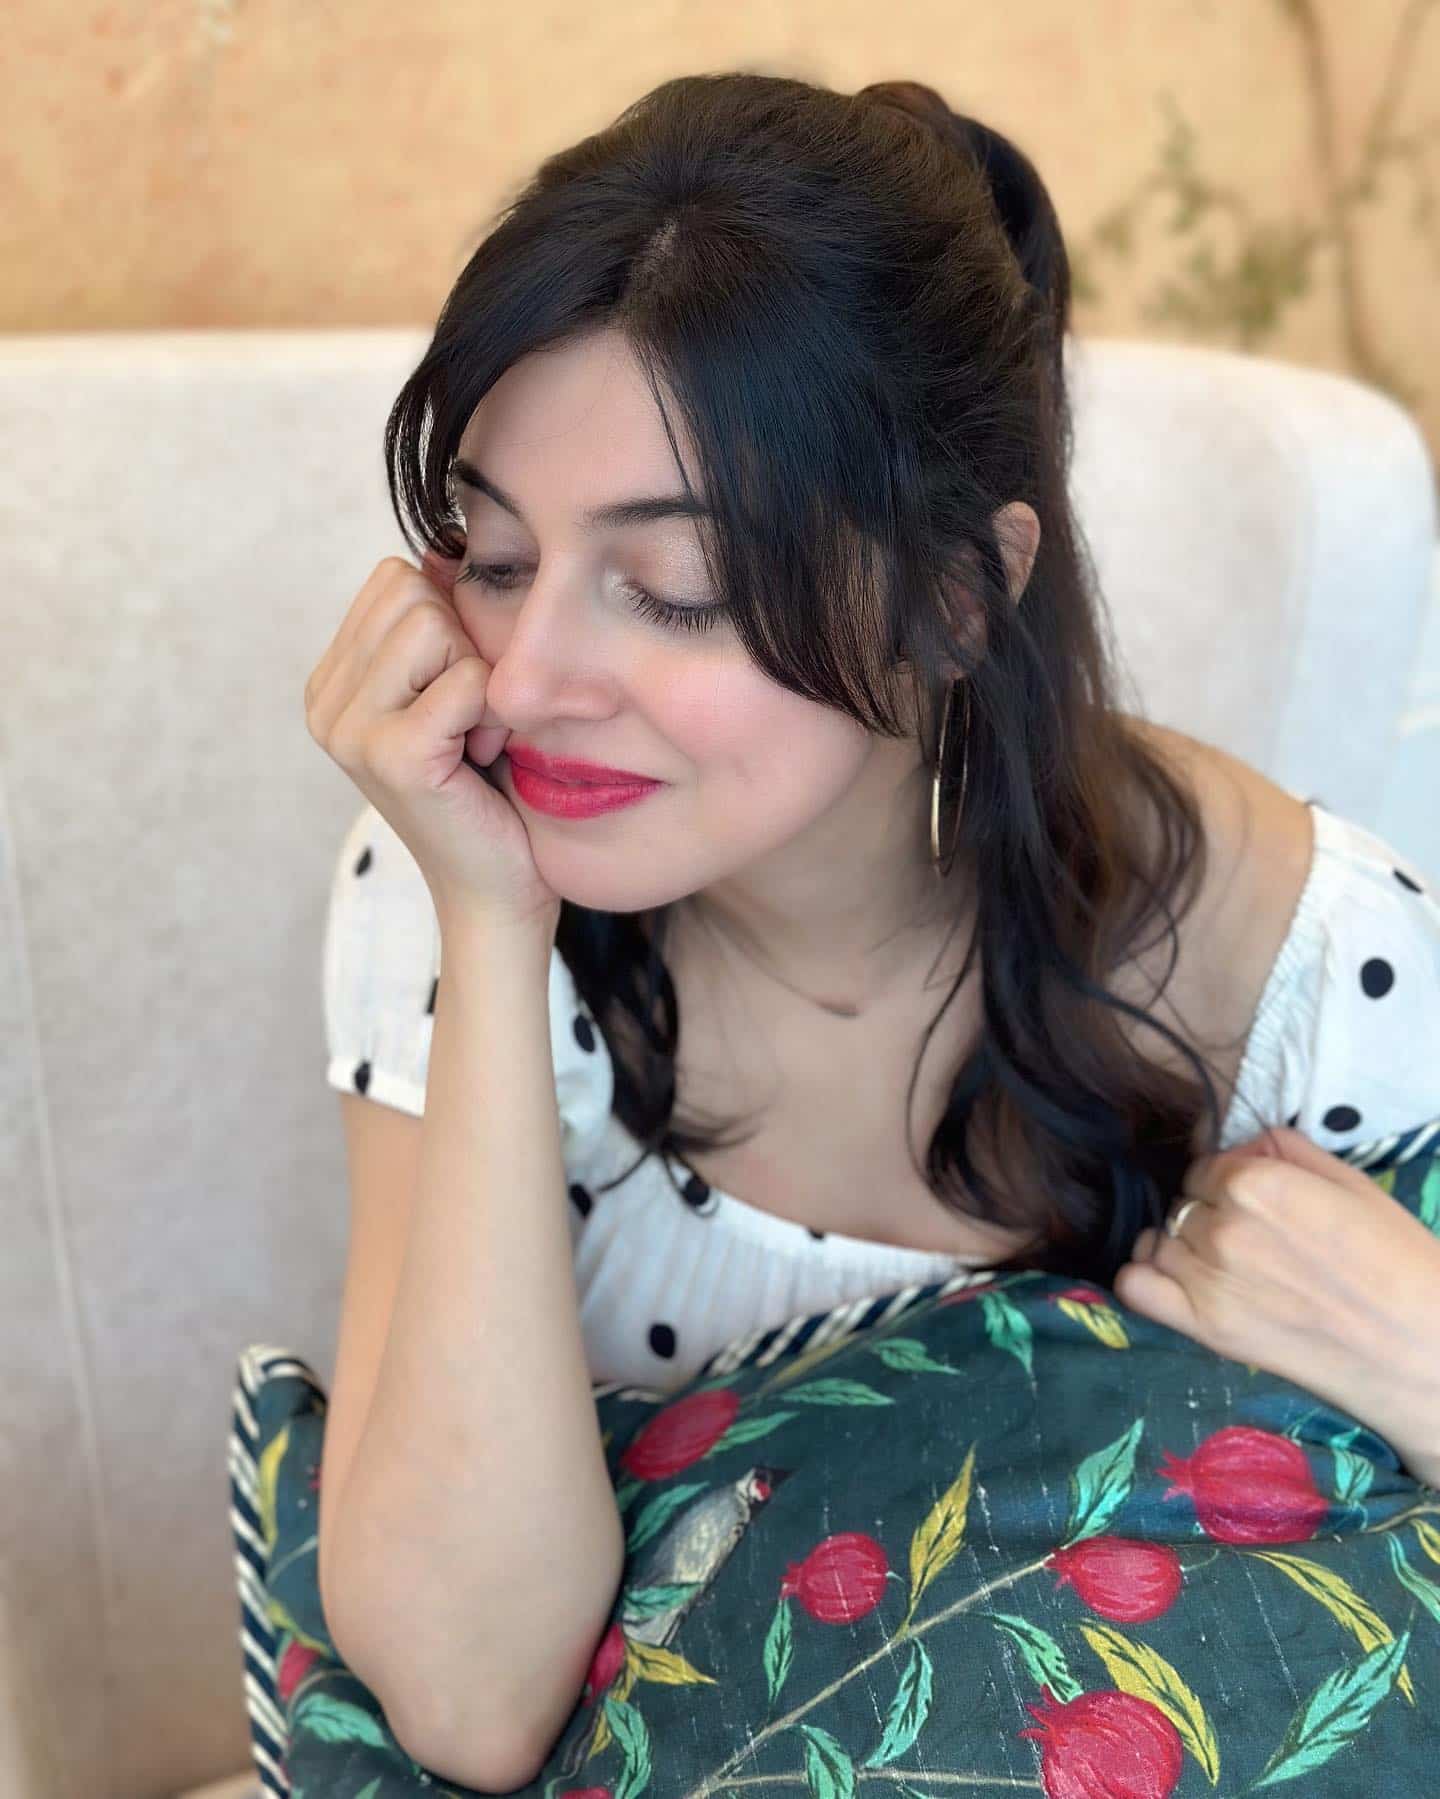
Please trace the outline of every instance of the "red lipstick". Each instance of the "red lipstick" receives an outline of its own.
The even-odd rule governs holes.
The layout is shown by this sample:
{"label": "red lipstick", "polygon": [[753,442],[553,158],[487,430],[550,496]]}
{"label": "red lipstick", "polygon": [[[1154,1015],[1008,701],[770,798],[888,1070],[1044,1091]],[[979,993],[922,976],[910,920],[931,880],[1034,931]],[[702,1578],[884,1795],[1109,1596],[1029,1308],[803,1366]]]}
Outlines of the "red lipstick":
{"label": "red lipstick", "polygon": [[557,783],[613,786],[637,784],[660,784],[652,778],[628,769],[588,762],[578,759],[549,756],[520,742],[512,735],[505,744],[505,752],[512,764],[526,767]]}
{"label": "red lipstick", "polygon": [[517,747],[512,737],[507,743],[505,752],[517,796],[531,808],[557,818],[585,818],[633,804],[660,788],[665,783],[627,771],[567,758],[551,758],[522,745]]}

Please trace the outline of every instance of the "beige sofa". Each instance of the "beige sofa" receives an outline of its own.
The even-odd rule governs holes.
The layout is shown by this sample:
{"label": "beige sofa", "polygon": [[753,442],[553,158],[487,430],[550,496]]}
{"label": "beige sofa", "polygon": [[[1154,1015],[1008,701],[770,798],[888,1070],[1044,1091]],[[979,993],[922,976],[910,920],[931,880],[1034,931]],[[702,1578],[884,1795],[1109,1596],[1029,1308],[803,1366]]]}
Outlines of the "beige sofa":
{"label": "beige sofa", "polygon": [[[421,330],[20,336],[0,341],[0,666],[4,670],[0,777],[0,1187],[4,1229],[0,1277],[0,1792],[8,1799],[237,1799],[253,1789],[229,1511],[227,1448],[238,1353],[250,1343],[289,1346],[330,1378],[347,1237],[343,1149],[336,1098],[326,1085],[319,954],[333,858],[362,798],[306,734],[301,691],[360,583],[381,556],[404,551],[384,490],[379,446],[387,405],[426,341]],[[1377,830],[1440,878],[1440,620],[1434,471],[1410,416],[1380,394],[1335,376],[1221,352],[1096,339],[1072,345],[1076,497],[1131,682],[1126,706],[1225,746],[1289,787]]]}

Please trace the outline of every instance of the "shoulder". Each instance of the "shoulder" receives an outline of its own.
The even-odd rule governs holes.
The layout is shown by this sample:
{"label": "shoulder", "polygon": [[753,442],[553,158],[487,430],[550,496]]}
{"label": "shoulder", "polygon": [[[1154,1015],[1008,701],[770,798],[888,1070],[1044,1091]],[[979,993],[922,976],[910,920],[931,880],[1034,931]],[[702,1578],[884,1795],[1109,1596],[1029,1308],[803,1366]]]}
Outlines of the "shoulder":
{"label": "shoulder", "polygon": [[[1165,1020],[1233,1080],[1272,971],[1289,936],[1316,859],[1315,819],[1309,806],[1249,764],[1219,748],[1174,729],[1126,715],[1125,724],[1162,757],[1194,795],[1203,825],[1205,867],[1193,905],[1179,922],[1175,971],[1165,994],[1177,1017]],[[1170,945],[1168,932],[1136,968],[1151,978],[1151,997],[1169,962]],[[1189,1068],[1153,1030],[1146,1040],[1160,1044],[1178,1068]]]}
{"label": "shoulder", "polygon": [[1310,806],[1250,765],[1220,748],[1174,729],[1126,715],[1125,725],[1177,771],[1195,796],[1204,828],[1207,863],[1205,882],[1195,908],[1211,934],[1228,927],[1224,948],[1254,948],[1266,962],[1265,949],[1279,950],[1312,867],[1315,849],[1314,821]]}

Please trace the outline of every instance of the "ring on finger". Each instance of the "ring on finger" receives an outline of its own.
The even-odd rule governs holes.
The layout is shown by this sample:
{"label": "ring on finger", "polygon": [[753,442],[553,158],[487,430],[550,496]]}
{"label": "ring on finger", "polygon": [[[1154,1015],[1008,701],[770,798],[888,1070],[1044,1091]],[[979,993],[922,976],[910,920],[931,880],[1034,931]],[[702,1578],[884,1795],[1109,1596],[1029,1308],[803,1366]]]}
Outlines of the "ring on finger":
{"label": "ring on finger", "polygon": [[1192,1207],[1203,1203],[1198,1196],[1189,1196],[1166,1221],[1165,1227],[1166,1235],[1171,1238],[1178,1237],[1185,1218]]}

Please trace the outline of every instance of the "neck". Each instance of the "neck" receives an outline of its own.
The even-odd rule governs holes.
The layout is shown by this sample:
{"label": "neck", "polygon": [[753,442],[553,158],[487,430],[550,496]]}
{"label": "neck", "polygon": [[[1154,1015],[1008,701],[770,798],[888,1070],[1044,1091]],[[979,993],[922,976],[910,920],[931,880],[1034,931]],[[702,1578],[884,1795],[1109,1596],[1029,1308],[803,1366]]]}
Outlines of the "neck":
{"label": "neck", "polygon": [[930,874],[936,892],[925,916],[886,934],[880,941],[866,941],[858,951],[827,956],[810,945],[778,949],[758,939],[743,923],[706,904],[702,893],[677,908],[677,922],[691,947],[702,948],[708,961],[735,979],[761,978],[770,989],[787,992],[807,1007],[839,1020],[870,1016],[902,993],[909,993],[922,970],[926,987],[948,943],[973,921],[974,907],[948,883],[944,886]]}

